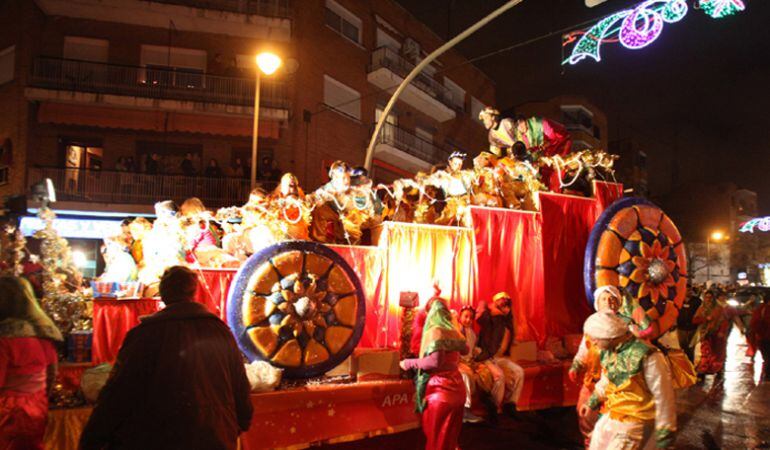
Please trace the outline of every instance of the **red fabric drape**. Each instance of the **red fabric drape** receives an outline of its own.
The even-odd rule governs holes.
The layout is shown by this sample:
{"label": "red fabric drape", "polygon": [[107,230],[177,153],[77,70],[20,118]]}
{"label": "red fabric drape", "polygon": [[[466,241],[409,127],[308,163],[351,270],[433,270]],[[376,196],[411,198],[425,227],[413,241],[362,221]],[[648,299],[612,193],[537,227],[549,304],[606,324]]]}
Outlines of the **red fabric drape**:
{"label": "red fabric drape", "polygon": [[383,282],[381,306],[387,313],[378,318],[378,347],[398,348],[400,344],[400,331],[401,309],[399,305],[400,293],[406,291],[417,292],[422,307],[433,294],[433,282],[437,282],[442,291],[441,296],[449,300],[450,309],[458,309],[464,305],[472,304],[476,280],[475,245],[472,229],[467,228],[385,222],[378,245],[383,251]]}
{"label": "red fabric drape", "polygon": [[566,334],[581,333],[583,321],[592,311],[585,297],[583,281],[583,267],[585,251],[588,237],[601,209],[594,198],[584,198],[565,195],[541,193],[540,198],[542,221],[542,231],[545,301],[546,335],[560,337]]}
{"label": "red fabric drape", "polygon": [[512,296],[516,335],[516,340],[545,340],[545,327],[543,279],[543,266],[541,246],[541,224],[540,215],[536,213],[493,208],[473,207],[471,211],[477,248],[478,280],[476,284],[476,303],[480,301],[489,301],[498,291],[505,291]]}
{"label": "red fabric drape", "polygon": [[139,323],[139,317],[157,312],[161,301],[154,299],[121,300],[107,299],[94,299],[93,304],[93,328],[92,361],[97,364],[114,362],[124,339],[129,330]]}
{"label": "red fabric drape", "polygon": [[226,304],[230,284],[237,271],[234,269],[201,269],[197,270],[199,277],[199,283],[196,295],[195,301],[204,304],[210,312],[220,317],[223,321],[227,322],[226,311]]}
{"label": "red fabric drape", "polygon": [[619,183],[613,183],[597,181],[594,181],[594,196],[598,205],[600,212],[607,208],[611,204],[623,196],[623,185]]}
{"label": "red fabric drape", "polygon": [[387,308],[380,300],[380,291],[382,276],[382,250],[375,247],[330,245],[357,273],[362,284],[366,300],[366,314],[365,325],[361,339],[358,344],[358,348],[376,348],[378,331],[380,328],[378,323],[381,317],[385,317],[387,313]]}

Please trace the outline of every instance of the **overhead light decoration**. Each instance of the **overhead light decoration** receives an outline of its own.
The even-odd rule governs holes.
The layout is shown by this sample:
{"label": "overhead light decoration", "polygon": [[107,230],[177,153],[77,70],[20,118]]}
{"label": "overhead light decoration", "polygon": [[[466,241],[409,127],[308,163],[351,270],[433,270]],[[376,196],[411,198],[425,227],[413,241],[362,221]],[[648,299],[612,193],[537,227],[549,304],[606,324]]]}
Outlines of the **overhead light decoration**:
{"label": "overhead light decoration", "polygon": [[[598,62],[601,61],[601,52],[602,44],[611,43],[619,43],[627,49],[636,50],[646,47],[659,38],[662,33],[665,24],[672,24],[680,21],[687,15],[689,8],[686,0],[646,0],[635,7],[620,11],[602,19],[589,29],[570,32],[563,36],[563,47],[574,44],[569,56],[562,64],[576,64],[586,58],[591,58]],[[718,18],[744,10],[745,6],[741,0],[700,0],[698,6],[711,17]]]}
{"label": "overhead light decoration", "polygon": [[712,18],[718,19],[733,15],[739,12],[744,11],[746,7],[743,0],[700,0],[699,4],[699,8]]}
{"label": "overhead light decoration", "polygon": [[756,229],[763,232],[767,232],[770,231],[770,216],[752,219],[746,222],[739,228],[739,232],[744,233],[753,233]]}

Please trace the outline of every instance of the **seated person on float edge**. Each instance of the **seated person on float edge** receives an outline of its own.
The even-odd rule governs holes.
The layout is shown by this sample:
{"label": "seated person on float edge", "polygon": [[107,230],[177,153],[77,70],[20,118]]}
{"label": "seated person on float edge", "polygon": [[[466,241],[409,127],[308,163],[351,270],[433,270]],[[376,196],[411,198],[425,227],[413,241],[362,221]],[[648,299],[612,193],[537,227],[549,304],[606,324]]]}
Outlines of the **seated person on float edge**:
{"label": "seated person on float edge", "polygon": [[510,359],[510,349],[515,339],[515,334],[511,309],[511,298],[506,292],[500,292],[493,297],[493,301],[488,305],[484,302],[480,303],[477,315],[477,322],[480,327],[479,340],[478,344],[482,351],[475,359],[479,362],[483,362],[490,370],[495,381],[492,388],[492,395],[498,412],[502,411],[503,405],[507,405],[512,414],[516,409],[516,404],[522,391],[524,379],[524,369]]}

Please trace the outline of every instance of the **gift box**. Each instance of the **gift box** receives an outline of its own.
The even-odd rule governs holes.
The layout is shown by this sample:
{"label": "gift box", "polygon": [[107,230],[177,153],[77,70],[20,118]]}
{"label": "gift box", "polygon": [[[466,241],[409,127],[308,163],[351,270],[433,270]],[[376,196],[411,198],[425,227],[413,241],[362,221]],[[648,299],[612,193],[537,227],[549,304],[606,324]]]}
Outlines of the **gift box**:
{"label": "gift box", "polygon": [[360,381],[388,379],[398,379],[400,376],[400,369],[399,365],[400,355],[397,350],[381,349],[357,349],[354,354],[357,378]]}
{"label": "gift box", "polygon": [[91,281],[90,283],[93,293],[94,298],[114,298],[116,297],[115,293],[117,289],[117,283],[113,282],[97,281]]}
{"label": "gift box", "polygon": [[140,297],[143,291],[143,285],[139,282],[117,282],[95,281],[90,282],[94,298],[125,298]]}
{"label": "gift box", "polygon": [[85,362],[90,362],[91,360],[92,339],[93,335],[92,331],[74,331],[68,336],[67,343],[67,361],[80,363]]}

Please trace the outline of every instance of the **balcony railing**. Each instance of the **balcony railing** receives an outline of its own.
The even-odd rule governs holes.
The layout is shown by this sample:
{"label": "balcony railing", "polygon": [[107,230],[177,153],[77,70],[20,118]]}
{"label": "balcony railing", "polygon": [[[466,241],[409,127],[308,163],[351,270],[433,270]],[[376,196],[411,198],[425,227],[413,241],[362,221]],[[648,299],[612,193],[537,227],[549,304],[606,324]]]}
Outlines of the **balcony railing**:
{"label": "balcony railing", "polygon": [[262,16],[282,18],[291,18],[291,12],[289,0],[151,0],[157,3],[173,4],[204,9],[208,9],[248,14],[262,15]]}
{"label": "balcony railing", "polygon": [[[380,47],[372,52],[369,73],[380,68],[386,68],[402,78],[405,78],[415,66],[395,51],[387,47]],[[425,73],[419,73],[411,83],[413,85],[450,108],[455,109],[459,107],[453,101],[452,92],[447,88]]]}
{"label": "balcony railing", "polygon": [[[152,66],[144,67],[119,65],[44,57],[38,57],[34,61],[30,85],[37,87],[82,92],[135,96],[140,97],[248,106],[253,106],[255,83],[253,79],[211,75],[198,71],[184,69]],[[262,107],[289,109],[288,91],[285,83],[272,80],[262,80],[261,85],[260,98]]]}
{"label": "balcony railing", "polygon": [[[223,207],[243,204],[247,200],[250,189],[250,180],[243,178],[233,178],[229,177],[209,178],[200,176],[162,175],[114,171],[40,167],[31,167],[28,171],[28,179],[34,182],[46,178],[52,179],[56,192],[58,201],[77,201],[124,204],[145,204],[150,205],[162,200],[171,199],[179,202],[190,197],[198,197],[209,207]],[[260,183],[265,188],[274,187],[275,181]]]}
{"label": "balcony railing", "polygon": [[410,132],[389,123],[384,123],[376,142],[389,145],[415,157],[433,164],[446,161],[450,153],[446,150],[430,142],[425,140]]}

